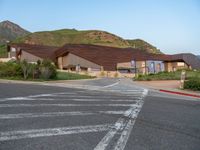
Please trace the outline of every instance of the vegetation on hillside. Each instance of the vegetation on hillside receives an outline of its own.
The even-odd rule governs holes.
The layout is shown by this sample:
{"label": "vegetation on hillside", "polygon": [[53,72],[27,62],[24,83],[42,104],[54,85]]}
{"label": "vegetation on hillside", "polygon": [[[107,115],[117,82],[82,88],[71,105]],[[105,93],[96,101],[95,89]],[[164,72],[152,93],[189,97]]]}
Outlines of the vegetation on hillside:
{"label": "vegetation on hillside", "polygon": [[36,32],[32,34],[26,36],[22,38],[17,39],[15,42],[20,42],[32,44],[37,44],[55,46],[61,46],[68,43],[73,44],[92,44],[109,46],[120,47],[126,47],[128,46],[128,42],[119,37],[114,35],[107,32],[101,31],[92,30],[84,31],[80,31],[73,29],[62,29],[64,30],[48,31],[40,32]]}
{"label": "vegetation on hillside", "polygon": [[[129,47],[138,48],[142,50],[144,50],[150,53],[161,53],[159,49],[158,49],[152,45],[144,41],[139,39],[133,40],[126,40],[118,36],[111,33],[105,31],[95,30],[84,30],[80,31],[75,29],[64,29],[51,31],[47,31],[31,33],[26,30],[22,28],[18,25],[12,22],[8,21],[2,21],[4,22],[0,22],[0,45],[5,44],[9,41],[16,43],[21,43],[36,44],[54,46],[62,46],[65,44],[90,44],[108,46],[114,47],[125,48]],[[0,57],[4,57],[6,54],[5,49],[2,48],[5,46],[1,46],[0,51]]]}
{"label": "vegetation on hillside", "polygon": [[28,35],[24,37],[19,38],[13,42],[16,43],[20,43],[37,44],[44,45],[57,46],[61,46],[68,43],[69,44],[90,44],[108,46],[123,48],[131,47],[138,48],[139,48],[143,50],[147,49],[146,50],[151,53],[160,53],[160,51],[150,44],[142,40],[136,39],[138,40],[126,40],[120,37],[110,33],[104,31],[94,30],[85,30],[81,31],[74,29],[61,29],[63,30],[48,31],[40,32],[36,32]]}
{"label": "vegetation on hillside", "polygon": [[31,32],[29,32],[26,30],[22,28],[18,25],[12,22],[8,21],[2,21],[4,22],[0,22],[0,44],[4,44],[8,41],[11,41],[16,39],[16,38],[24,36],[30,33]]}
{"label": "vegetation on hillside", "polygon": [[150,53],[153,53],[158,54],[163,53],[161,51],[154,46],[150,44],[143,40],[139,39],[134,39],[136,40],[126,40],[129,42],[130,46],[134,48],[138,48],[144,51],[146,51]]}

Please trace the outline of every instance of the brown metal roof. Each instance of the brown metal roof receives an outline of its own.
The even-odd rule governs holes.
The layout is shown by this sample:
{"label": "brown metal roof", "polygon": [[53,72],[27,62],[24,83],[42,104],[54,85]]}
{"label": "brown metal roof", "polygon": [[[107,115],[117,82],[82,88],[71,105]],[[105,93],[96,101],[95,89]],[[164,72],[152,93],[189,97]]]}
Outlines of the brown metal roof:
{"label": "brown metal roof", "polygon": [[143,51],[139,49],[127,48],[118,48],[102,46],[93,45],[81,44],[67,44],[55,51],[56,57],[57,57],[71,53],[95,63],[102,66],[107,70],[115,70],[116,68],[117,63],[126,62],[128,62],[132,60],[142,61],[146,60],[165,61],[183,61],[189,65],[194,69],[200,69],[200,61],[195,55],[191,54],[177,54],[173,55],[157,54],[150,54]]}
{"label": "brown metal roof", "polygon": [[191,69],[200,69],[200,59],[197,59],[199,58],[195,55],[190,53],[180,53],[182,54],[178,54],[172,55],[172,60],[182,60],[190,66],[193,68]]}
{"label": "brown metal roof", "polygon": [[103,66],[105,70],[115,70],[116,68],[117,63],[124,62],[128,62],[132,60],[137,60],[137,61],[146,59],[146,53],[142,52],[138,49],[126,48],[118,48],[103,46],[92,45],[82,44],[66,44],[55,52],[56,53],[56,57],[62,56],[68,54],[66,53],[71,53],[78,56],[86,59],[99,65]]}
{"label": "brown metal roof", "polygon": [[22,50],[34,55],[39,57],[43,59],[49,59],[53,61],[55,61],[55,52],[58,48],[59,47],[50,46],[40,45],[36,45],[28,44],[21,43],[17,44],[10,44],[7,46],[11,47],[15,47],[18,51],[19,54],[21,51]]}

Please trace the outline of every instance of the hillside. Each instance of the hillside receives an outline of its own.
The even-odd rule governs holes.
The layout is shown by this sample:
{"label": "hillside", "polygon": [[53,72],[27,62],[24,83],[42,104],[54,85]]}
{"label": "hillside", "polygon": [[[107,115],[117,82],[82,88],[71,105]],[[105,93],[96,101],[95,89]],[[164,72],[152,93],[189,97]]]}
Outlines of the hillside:
{"label": "hillside", "polygon": [[119,37],[114,35],[107,32],[94,30],[80,31],[73,29],[61,29],[63,30],[48,31],[40,32],[36,32],[27,36],[23,38],[20,38],[16,41],[19,42],[23,42],[31,44],[38,44],[56,46],[61,46],[68,43],[75,44],[93,44],[110,46],[119,47],[127,47],[127,46],[129,43],[125,40]]}
{"label": "hillside", "polygon": [[0,22],[0,44],[5,44],[7,40],[8,41],[11,41],[16,39],[16,38],[24,36],[30,33],[31,32],[29,32],[22,28],[20,26],[9,21],[2,21],[4,22]]}
{"label": "hillside", "polygon": [[143,40],[139,39],[134,39],[136,40],[127,40],[131,46],[131,47],[136,48],[138,48],[142,50],[146,51],[150,53],[157,53],[155,54],[163,53],[161,51],[154,46],[150,44]]}
{"label": "hillside", "polygon": [[2,21],[4,22],[0,22],[0,57],[7,57],[6,44],[5,46],[6,42],[8,42],[14,40],[19,37],[25,36],[26,35],[30,33],[26,30],[22,28],[18,25],[9,21]]}
{"label": "hillside", "polygon": [[126,40],[120,37],[110,33],[104,31],[94,30],[87,30],[81,31],[73,29],[61,29],[63,30],[48,31],[40,32],[36,32],[28,35],[22,38],[19,38],[13,42],[18,43],[20,43],[37,44],[55,46],[61,46],[68,43],[73,44],[90,44],[107,46],[124,48],[127,47],[141,48],[141,49],[145,50],[145,48],[151,53],[160,53],[160,51],[150,44],[142,40]]}

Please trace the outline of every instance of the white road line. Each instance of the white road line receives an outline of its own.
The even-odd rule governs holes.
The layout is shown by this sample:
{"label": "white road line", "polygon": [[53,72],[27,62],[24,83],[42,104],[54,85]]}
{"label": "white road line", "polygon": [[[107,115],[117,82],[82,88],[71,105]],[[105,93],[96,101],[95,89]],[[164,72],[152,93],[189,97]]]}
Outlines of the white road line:
{"label": "white road line", "polygon": [[123,150],[125,147],[129,137],[132,129],[135,123],[135,120],[129,120],[129,121],[125,127],[122,133],[121,134],[120,138],[118,139],[117,143],[114,148],[114,150]]}
{"label": "white road line", "polygon": [[38,99],[40,98],[34,99],[36,98],[27,98],[25,97],[23,98],[19,99],[21,98],[16,98],[4,99],[0,99],[0,102],[13,101],[62,101],[60,100],[64,101],[65,100],[59,99],[46,98],[42,98]]}
{"label": "white road line", "polygon": [[119,118],[115,124],[114,127],[116,128],[111,129],[103,138],[94,149],[95,150],[105,150],[106,148],[110,143],[113,138],[117,132],[119,132],[124,128],[125,124],[125,119]]}
{"label": "white road line", "polygon": [[89,106],[96,107],[103,107],[101,106],[107,107],[105,106],[114,107],[129,107],[132,105],[130,104],[0,104],[0,108],[9,107],[91,107]]}
{"label": "white road line", "polygon": [[68,93],[64,92],[65,93],[58,93],[44,94],[31,95],[22,97],[17,97],[5,98],[5,100],[21,100],[25,99],[23,100],[30,99],[40,97],[47,97],[52,96],[52,97],[65,94],[67,96],[71,96],[67,94],[78,94],[76,93],[71,93],[73,92]]}
{"label": "white road line", "polygon": [[54,128],[42,129],[24,130],[16,131],[0,132],[0,141],[4,141],[15,140],[27,138],[43,137],[54,136],[62,135],[77,134],[84,133],[95,132],[99,132],[106,131],[112,128],[114,126],[110,124],[104,124],[102,125],[92,125],[86,126],[68,127]]}
{"label": "white road line", "polygon": [[105,114],[116,115],[120,115],[124,114],[124,111],[92,111],[94,112],[87,111],[89,112],[85,111],[78,111],[74,112],[56,112],[40,113],[27,113],[11,114],[2,114],[0,115],[0,119],[14,119],[25,118],[29,118],[46,117],[51,117],[68,116],[81,116],[90,115]]}
{"label": "white road line", "polygon": [[108,85],[102,87],[102,88],[106,88],[114,86],[119,84],[119,82],[118,82]]}
{"label": "white road line", "polygon": [[13,100],[33,100],[33,98],[27,97],[13,97],[11,98],[6,98],[2,100],[0,100],[0,101]]}
{"label": "white road line", "polygon": [[22,97],[24,98],[16,98],[4,99],[0,99],[0,102],[13,101],[88,101],[88,102],[92,101],[90,102],[95,101],[100,101],[104,102],[105,101],[110,102],[108,101],[119,102],[133,102],[137,100],[129,99],[123,99],[125,100],[121,99],[112,99],[108,98],[110,99],[105,98],[101,99],[97,99],[91,98],[92,99],[88,98],[87,99],[79,98],[65,99],[61,99],[45,98],[26,98]]}
{"label": "white road line", "polygon": [[133,102],[137,100],[127,99],[122,100],[124,99],[70,99],[73,101],[103,101],[101,102],[105,101],[110,102],[108,101],[117,102]]}
{"label": "white road line", "polygon": [[[115,123],[118,124],[119,128],[115,130],[111,129],[97,145],[94,149],[95,150],[105,150],[108,146],[110,150],[111,148],[110,149],[109,145],[112,145],[112,149],[115,150],[123,150],[125,147],[128,140],[130,134],[135,123],[135,121],[141,109],[144,102],[142,98],[142,100],[138,100],[137,103],[132,105],[123,115],[127,117],[126,119],[121,118]],[[148,93],[148,90],[144,89],[143,91],[143,95],[141,96],[145,97]],[[120,136],[117,141],[112,141],[112,140],[115,136],[119,136],[120,134]],[[119,130],[121,129],[122,131]]]}
{"label": "white road line", "polygon": [[50,97],[55,97],[60,98],[65,97],[63,98],[74,97],[84,97],[88,98],[93,96],[87,95],[53,95]]}
{"label": "white road line", "polygon": [[[29,98],[34,97],[45,97],[57,95],[65,95],[78,94],[74,92],[62,92],[60,93],[54,93],[42,94],[38,94],[34,95],[24,96],[25,97],[31,97]],[[15,98],[15,97],[14,96],[14,98]]]}
{"label": "white road line", "polygon": [[[29,101],[34,100],[54,100],[54,97],[62,97],[71,98],[73,99],[74,97],[82,99],[81,98],[95,99],[94,98],[94,97],[96,98],[99,96],[91,95],[70,95],[73,94],[77,94],[75,93],[54,93],[50,94],[43,94],[33,95],[22,97],[15,97],[0,99],[0,102],[9,101],[25,100],[31,100]],[[104,99],[110,99],[111,96],[109,95],[107,96],[102,96],[99,98]],[[125,95],[127,96],[131,96],[138,97],[142,96],[139,94],[137,95]],[[57,99],[60,100],[66,100],[64,99]],[[51,97],[52,98],[47,98],[47,97]],[[124,92],[123,94],[125,94]]]}

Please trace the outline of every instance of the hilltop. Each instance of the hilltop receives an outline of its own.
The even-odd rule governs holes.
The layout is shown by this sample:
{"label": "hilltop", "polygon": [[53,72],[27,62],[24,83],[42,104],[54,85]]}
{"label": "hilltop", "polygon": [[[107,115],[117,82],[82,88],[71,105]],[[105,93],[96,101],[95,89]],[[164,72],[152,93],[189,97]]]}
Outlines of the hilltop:
{"label": "hilltop", "polygon": [[24,36],[30,33],[31,32],[29,32],[18,25],[12,22],[8,21],[2,21],[4,22],[0,22],[0,44],[5,44],[7,41],[11,41],[16,39],[16,38]]}
{"label": "hilltop", "polygon": [[163,53],[161,51],[154,46],[147,42],[143,40],[139,39],[134,39],[136,40],[126,40],[129,42],[130,46],[134,48],[138,48],[144,51],[148,51],[146,52],[158,54]]}
{"label": "hilltop", "polygon": [[68,43],[71,44],[90,44],[106,46],[124,48],[131,47],[135,48],[139,48],[143,50],[147,50],[150,53],[161,53],[157,48],[148,43],[144,41],[139,39],[133,40],[126,40],[118,36],[111,33],[105,31],[95,30],[82,30],[82,31],[74,29],[63,29],[61,30],[49,31],[37,32],[30,34],[24,37],[18,39],[13,42],[17,43],[38,44],[42,45],[57,46],[61,46]]}
{"label": "hilltop", "polygon": [[8,21],[2,21],[4,22],[0,22],[0,57],[7,57],[6,46],[6,44],[7,42],[15,40],[15,39],[26,35],[30,33],[30,32],[24,29],[18,25],[12,22]]}

